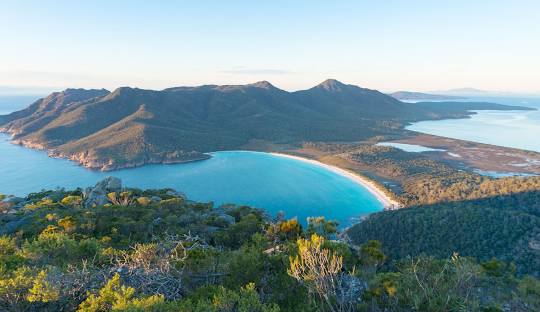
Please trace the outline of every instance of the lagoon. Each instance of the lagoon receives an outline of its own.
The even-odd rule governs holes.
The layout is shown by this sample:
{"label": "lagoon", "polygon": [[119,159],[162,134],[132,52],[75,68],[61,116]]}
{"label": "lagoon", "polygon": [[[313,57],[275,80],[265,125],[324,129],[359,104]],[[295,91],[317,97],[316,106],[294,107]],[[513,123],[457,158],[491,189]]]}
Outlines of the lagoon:
{"label": "lagoon", "polygon": [[397,148],[407,152],[415,152],[419,153],[424,152],[439,152],[446,151],[443,149],[436,149],[414,144],[397,143],[391,142],[381,142],[376,144],[376,145],[381,146],[385,146]]}
{"label": "lagoon", "polygon": [[170,187],[185,193],[191,200],[208,202],[212,201],[217,205],[228,203],[243,204],[266,209],[273,217],[280,211],[284,211],[287,218],[297,217],[304,224],[308,216],[324,216],[328,219],[338,220],[342,226],[348,226],[367,214],[382,210],[383,206],[374,195],[354,181],[344,176],[320,166],[298,160],[266,153],[239,151],[216,152],[207,160],[181,164],[167,165],[149,165],[141,167],[110,172],[103,172],[88,170],[68,160],[49,158],[45,152],[33,150],[10,143],[8,135],[0,134],[0,193],[7,194],[24,195],[39,190],[60,187],[71,188],[91,186],[107,176],[115,176],[122,179],[124,186],[143,188],[161,188]]}
{"label": "lagoon", "polygon": [[498,97],[494,98],[474,98],[463,101],[483,101],[511,105],[515,105],[536,108],[536,111],[474,111],[477,113],[466,119],[453,119],[430,121],[423,121],[415,123],[407,127],[407,129],[419,132],[440,136],[483,143],[540,152],[540,141],[538,138],[540,134],[540,98],[507,98]]}

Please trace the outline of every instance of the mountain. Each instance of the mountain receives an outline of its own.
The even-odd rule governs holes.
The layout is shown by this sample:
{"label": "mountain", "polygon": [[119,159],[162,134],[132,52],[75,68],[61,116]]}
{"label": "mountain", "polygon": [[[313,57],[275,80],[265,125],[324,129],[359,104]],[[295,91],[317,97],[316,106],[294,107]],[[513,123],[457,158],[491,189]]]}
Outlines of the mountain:
{"label": "mountain", "polygon": [[176,87],[159,91],[122,87],[110,92],[103,89],[97,90],[70,89],[54,93],[31,104],[28,108],[0,117],[0,131],[12,134],[14,142],[30,147],[48,150],[52,156],[69,158],[87,167],[105,170],[136,166],[148,163],[170,163],[209,158],[205,153],[220,150],[240,149],[252,141],[282,144],[298,144],[304,141],[356,141],[383,134],[394,134],[402,129],[408,122],[429,119],[464,117],[470,114],[465,110],[449,110],[441,106],[419,105],[401,102],[381,92],[343,83],[330,79],[310,89],[293,92],[284,91],[265,81],[244,85],[207,85],[195,87]]}
{"label": "mountain", "polygon": [[390,96],[399,100],[424,100],[422,101],[431,100],[452,100],[465,99],[465,97],[455,96],[442,95],[434,94],[430,94],[417,92],[403,91],[399,91],[397,92],[391,93],[389,94]]}

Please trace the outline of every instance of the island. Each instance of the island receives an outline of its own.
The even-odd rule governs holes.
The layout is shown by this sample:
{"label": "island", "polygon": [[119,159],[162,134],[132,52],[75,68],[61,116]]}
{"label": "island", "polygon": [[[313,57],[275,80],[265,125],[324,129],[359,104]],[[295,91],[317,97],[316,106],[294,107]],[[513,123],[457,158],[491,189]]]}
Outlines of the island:
{"label": "island", "polygon": [[441,101],[446,100],[444,101],[455,100],[462,100],[467,99],[466,97],[446,95],[417,92],[407,91],[398,91],[388,94],[392,97],[402,101]]}

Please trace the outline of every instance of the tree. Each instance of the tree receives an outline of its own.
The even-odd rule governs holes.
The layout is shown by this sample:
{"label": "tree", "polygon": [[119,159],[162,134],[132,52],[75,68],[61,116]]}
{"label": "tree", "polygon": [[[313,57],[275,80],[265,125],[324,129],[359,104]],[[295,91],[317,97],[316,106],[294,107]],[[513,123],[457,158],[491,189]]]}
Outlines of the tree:
{"label": "tree", "polygon": [[61,200],[61,204],[64,206],[69,207],[73,207],[80,206],[82,202],[82,197],[80,196],[72,195],[68,195]]}
{"label": "tree", "polygon": [[326,238],[330,238],[337,233],[338,223],[337,221],[328,221],[323,217],[310,217],[307,220],[308,226],[307,230],[308,234],[316,234],[322,236]]}
{"label": "tree", "polygon": [[38,273],[36,278],[34,279],[32,288],[29,289],[27,299],[30,302],[41,302],[46,303],[58,300],[59,296],[59,290],[54,287],[47,279],[47,273],[43,270]]}
{"label": "tree", "polygon": [[204,298],[197,300],[189,300],[182,301],[175,311],[196,312],[279,312],[280,310],[278,306],[274,304],[266,304],[261,302],[260,297],[255,288],[255,284],[251,283],[241,288],[239,292],[231,290],[221,286],[219,287],[205,287],[203,295],[207,297],[210,293],[210,298]]}
{"label": "tree", "polygon": [[288,274],[307,287],[309,292],[314,295],[332,311],[339,311],[340,307],[335,301],[339,280],[339,274],[341,273],[343,265],[343,258],[332,253],[327,249],[323,249],[324,238],[314,233],[310,239],[300,239],[297,241],[298,255],[294,257],[290,256],[290,266],[288,270]]}
{"label": "tree", "polygon": [[400,270],[397,295],[401,305],[410,306],[417,311],[471,311],[476,309],[478,304],[473,297],[473,290],[481,272],[481,267],[472,261],[454,254],[450,259],[443,260],[439,260],[431,258],[420,258],[407,262]]}
{"label": "tree", "polygon": [[97,294],[90,294],[79,306],[78,311],[82,312],[121,311],[145,311],[152,310],[153,306],[158,306],[164,304],[164,297],[161,295],[155,295],[146,297],[138,298],[135,297],[135,289],[131,287],[127,287],[121,284],[119,275],[117,272]]}
{"label": "tree", "polygon": [[114,205],[127,207],[133,205],[136,201],[132,195],[133,195],[133,193],[128,191],[124,191],[119,193],[115,192],[108,193],[107,196],[108,200]]}
{"label": "tree", "polygon": [[375,240],[371,240],[363,244],[360,248],[360,263],[362,267],[361,273],[368,277],[369,277],[376,273],[377,269],[383,264],[386,259],[386,257],[382,251],[382,245],[380,241]]}

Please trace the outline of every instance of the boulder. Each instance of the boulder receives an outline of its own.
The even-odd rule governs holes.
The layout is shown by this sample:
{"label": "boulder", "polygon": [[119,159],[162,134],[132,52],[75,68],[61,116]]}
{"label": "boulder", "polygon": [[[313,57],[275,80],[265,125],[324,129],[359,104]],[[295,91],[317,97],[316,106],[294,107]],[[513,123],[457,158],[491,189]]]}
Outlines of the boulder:
{"label": "boulder", "polygon": [[152,202],[156,203],[162,201],[162,198],[157,196],[153,196],[150,198],[151,202]]}
{"label": "boulder", "polygon": [[9,213],[13,211],[16,211],[22,208],[26,203],[25,199],[18,197],[8,197],[1,201],[0,202],[0,213]]}
{"label": "boulder", "polygon": [[95,187],[96,188],[104,189],[110,192],[117,192],[121,190],[122,188],[122,183],[120,179],[115,177],[110,176],[97,183]]}
{"label": "boulder", "polygon": [[24,198],[16,197],[8,197],[3,200],[2,199],[2,203],[10,203],[14,205],[16,205],[25,201],[25,199]]}
{"label": "boulder", "polygon": [[86,188],[84,192],[84,199],[85,197],[84,206],[89,207],[106,204],[108,201],[107,194],[111,192],[119,192],[122,188],[122,184],[121,180],[115,177],[107,177],[107,178],[99,182],[93,187]]}
{"label": "boulder", "polygon": [[0,202],[0,213],[6,213],[11,210],[14,206],[12,203],[2,202],[4,201]]}
{"label": "boulder", "polygon": [[173,196],[181,198],[185,200],[187,198],[185,194],[181,192],[179,192],[175,190],[168,190],[166,193],[166,195]]}

